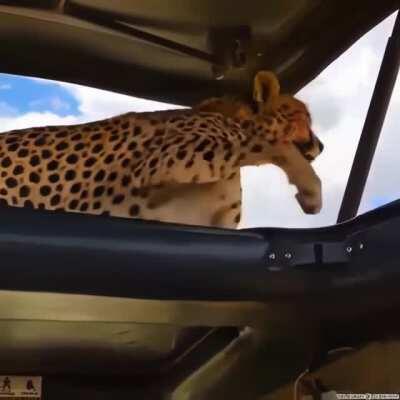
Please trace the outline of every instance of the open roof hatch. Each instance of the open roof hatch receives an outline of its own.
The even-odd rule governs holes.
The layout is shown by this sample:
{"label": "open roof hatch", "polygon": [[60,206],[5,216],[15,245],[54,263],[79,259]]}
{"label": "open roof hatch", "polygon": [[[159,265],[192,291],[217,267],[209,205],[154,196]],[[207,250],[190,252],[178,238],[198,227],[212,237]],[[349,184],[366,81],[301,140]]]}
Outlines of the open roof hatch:
{"label": "open roof hatch", "polygon": [[362,35],[394,11],[399,3],[395,0],[376,1],[372,0],[356,0],[345,2],[328,2],[316,0],[255,0],[233,4],[228,0],[181,1],[173,0],[166,2],[162,0],[137,1],[123,0],[116,2],[102,0],[0,0],[0,8],[2,45],[0,49],[1,71],[78,83],[169,103],[189,105],[210,96],[230,93],[247,97],[251,79],[255,72],[262,69],[277,71],[285,91],[295,92],[312,79]]}

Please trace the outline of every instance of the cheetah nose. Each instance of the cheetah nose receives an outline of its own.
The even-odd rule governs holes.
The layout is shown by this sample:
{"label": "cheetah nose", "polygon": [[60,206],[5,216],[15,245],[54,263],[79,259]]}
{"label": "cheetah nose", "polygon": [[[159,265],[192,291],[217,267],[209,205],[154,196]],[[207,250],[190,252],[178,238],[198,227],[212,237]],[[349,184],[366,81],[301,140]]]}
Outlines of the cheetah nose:
{"label": "cheetah nose", "polygon": [[320,153],[322,153],[322,152],[324,148],[324,146],[322,142],[318,140],[318,145]]}

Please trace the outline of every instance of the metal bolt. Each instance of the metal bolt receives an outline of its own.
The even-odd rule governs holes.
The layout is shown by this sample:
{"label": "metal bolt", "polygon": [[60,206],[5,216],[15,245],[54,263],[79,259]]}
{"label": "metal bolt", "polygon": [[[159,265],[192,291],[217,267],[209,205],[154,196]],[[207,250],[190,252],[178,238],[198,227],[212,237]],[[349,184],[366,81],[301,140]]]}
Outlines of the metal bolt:
{"label": "metal bolt", "polygon": [[362,250],[364,249],[364,245],[361,241],[361,243],[359,243],[359,249]]}
{"label": "metal bolt", "polygon": [[212,73],[215,80],[220,80],[224,79],[225,75],[225,71],[224,67],[216,65],[212,65],[211,70],[212,68]]}
{"label": "metal bolt", "polygon": [[292,254],[290,252],[286,252],[284,255],[285,258],[287,259],[291,259],[292,258]]}
{"label": "metal bolt", "polygon": [[274,253],[270,253],[268,256],[269,259],[271,260],[275,260],[276,258],[276,254]]}
{"label": "metal bolt", "polygon": [[353,247],[350,246],[346,247],[346,251],[349,255],[351,253],[353,249],[351,248]]}

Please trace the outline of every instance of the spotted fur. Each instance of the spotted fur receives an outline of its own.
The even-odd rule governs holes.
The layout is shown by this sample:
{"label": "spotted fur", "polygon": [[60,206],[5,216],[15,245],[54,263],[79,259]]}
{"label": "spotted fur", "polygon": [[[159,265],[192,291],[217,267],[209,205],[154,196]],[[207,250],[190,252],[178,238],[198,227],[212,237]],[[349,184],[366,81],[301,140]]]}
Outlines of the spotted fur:
{"label": "spotted fur", "polygon": [[275,164],[280,166],[299,190],[299,201],[306,212],[317,212],[320,206],[320,183],[306,158],[317,155],[315,137],[309,132],[306,139],[297,144],[293,124],[299,116],[309,123],[309,115],[304,105],[290,98],[275,110],[262,114],[251,111],[248,105],[229,100],[212,99],[190,110],[180,110],[145,113],[130,113],[100,121],[78,125],[41,127],[7,132],[0,136],[0,202],[13,206],[96,214],[233,228],[239,224],[241,213],[240,167],[248,165]]}

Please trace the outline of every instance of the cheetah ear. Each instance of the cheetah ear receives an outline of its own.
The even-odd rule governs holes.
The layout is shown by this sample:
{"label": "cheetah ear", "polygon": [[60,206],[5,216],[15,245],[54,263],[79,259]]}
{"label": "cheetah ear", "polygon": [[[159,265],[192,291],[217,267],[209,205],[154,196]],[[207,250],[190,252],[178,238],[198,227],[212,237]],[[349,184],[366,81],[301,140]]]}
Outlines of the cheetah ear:
{"label": "cheetah ear", "polygon": [[279,96],[280,92],[280,85],[278,80],[276,76],[273,72],[269,71],[259,71],[255,76],[254,80],[253,91],[253,99],[258,105],[259,112],[266,111],[270,109],[273,99]]}

